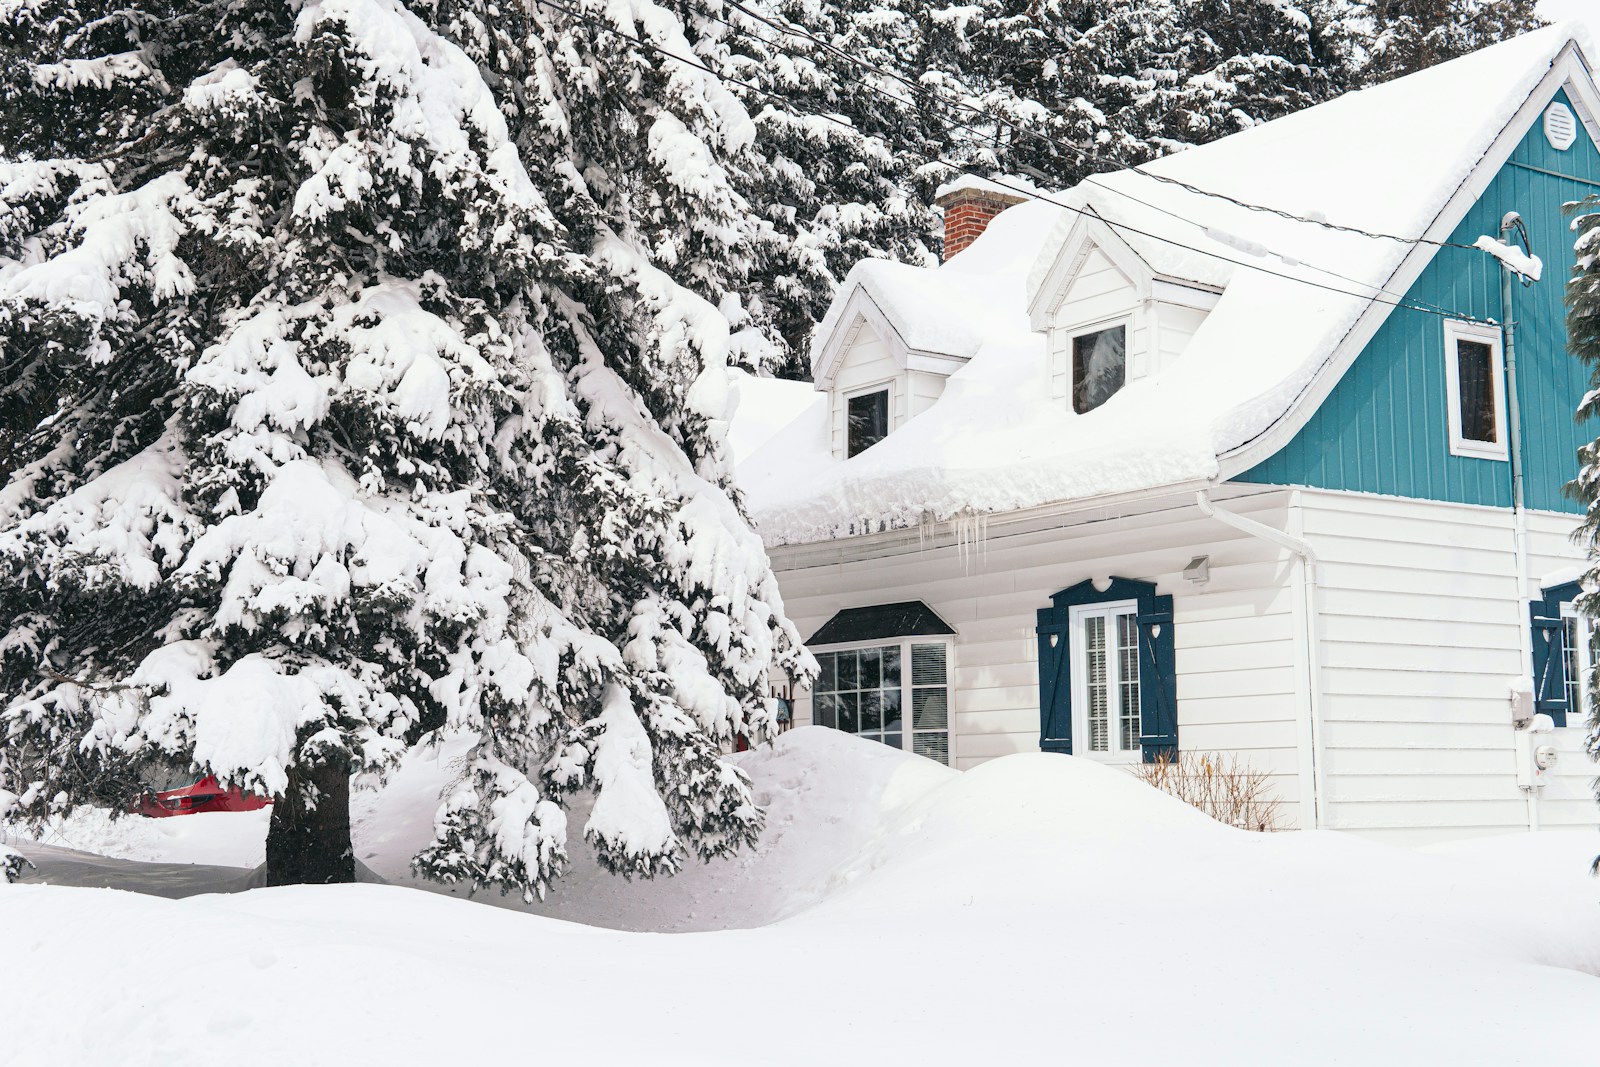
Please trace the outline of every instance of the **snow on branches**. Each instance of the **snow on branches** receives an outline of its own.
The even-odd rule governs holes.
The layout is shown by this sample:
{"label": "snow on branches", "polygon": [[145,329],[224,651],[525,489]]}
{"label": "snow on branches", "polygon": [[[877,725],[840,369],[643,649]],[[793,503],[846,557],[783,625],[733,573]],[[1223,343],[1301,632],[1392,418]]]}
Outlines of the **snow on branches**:
{"label": "snow on branches", "polygon": [[[0,38],[11,55],[0,139],[0,163],[0,416],[16,457],[0,499],[0,782],[34,818],[84,803],[122,804],[154,775],[186,769],[281,797],[273,822],[315,818],[333,767],[381,774],[408,748],[460,730],[479,738],[417,864],[433,876],[543,895],[568,855],[563,799],[575,788],[598,794],[584,838],[614,871],[651,876],[749,843],[762,825],[745,778],[719,760],[722,744],[768,731],[767,673],[809,670],[761,546],[733,498],[722,440],[729,415],[728,362],[753,352],[750,314],[731,295],[767,239],[740,192],[755,126],[739,101],[718,85],[622,47],[602,29],[536,9],[345,0],[286,5],[254,1],[191,5],[38,3]],[[717,48],[666,7],[639,0],[623,21],[679,49]],[[57,76],[62,64],[92,63],[107,18],[134,44],[144,74],[118,58],[105,79]],[[60,143],[40,139],[39,116],[66,115],[81,128],[108,99],[129,119]],[[621,8],[576,5],[613,21]]]}

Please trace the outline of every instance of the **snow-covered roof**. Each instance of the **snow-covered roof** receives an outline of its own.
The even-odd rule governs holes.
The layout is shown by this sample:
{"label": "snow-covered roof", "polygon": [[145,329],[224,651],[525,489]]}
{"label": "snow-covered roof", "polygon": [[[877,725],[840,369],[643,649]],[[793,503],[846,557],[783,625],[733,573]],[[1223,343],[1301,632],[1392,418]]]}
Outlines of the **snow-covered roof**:
{"label": "snow-covered roof", "polygon": [[[849,324],[845,308],[864,295],[878,304],[912,347],[966,358],[935,405],[859,456],[839,461],[830,455],[825,408],[808,408],[738,467],[747,501],[769,545],[814,541],[979,512],[996,513],[1078,500],[1151,491],[1229,476],[1281,447],[1320,401],[1432,254],[1427,246],[1372,238],[1249,208],[1155,179],[1156,175],[1297,216],[1385,234],[1445,237],[1511,146],[1504,134],[1532,123],[1545,96],[1566,80],[1586,123],[1593,94],[1580,27],[1556,26],[1148,164],[1139,170],[1096,176],[1063,194],[1010,208],[966,251],[936,269],[875,262],[857,265],[816,335],[819,353]],[[1029,327],[1029,304],[1048,298],[1065,249],[1083,226],[1107,227],[1159,277],[1198,283],[1222,293],[1180,359],[1155,375],[1131,382],[1100,408],[1080,416],[1049,396],[1044,338]]]}

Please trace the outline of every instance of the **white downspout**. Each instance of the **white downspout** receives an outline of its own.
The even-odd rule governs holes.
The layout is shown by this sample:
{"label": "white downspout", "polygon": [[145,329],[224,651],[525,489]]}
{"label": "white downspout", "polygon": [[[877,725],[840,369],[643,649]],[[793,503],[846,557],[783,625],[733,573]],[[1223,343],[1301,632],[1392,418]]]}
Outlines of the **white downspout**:
{"label": "white downspout", "polygon": [[[1520,417],[1520,400],[1517,385],[1513,272],[1508,264],[1502,263],[1501,311],[1506,381],[1505,387],[1509,427],[1509,457],[1512,480],[1514,549],[1516,573],[1516,596],[1519,607],[1528,597],[1527,583],[1529,579],[1527,518],[1525,504]],[[1531,627],[1525,627],[1520,643],[1521,676],[1534,686]],[[1502,242],[1509,244],[1519,229],[1526,231],[1519,213],[1511,210],[1503,216],[1500,234]],[[1527,790],[1529,830],[1536,831],[1540,828],[1539,786],[1532,785]]]}
{"label": "white downspout", "polygon": [[1209,490],[1201,489],[1196,494],[1197,505],[1203,514],[1248,535],[1287,550],[1296,557],[1304,590],[1304,631],[1308,692],[1307,712],[1310,740],[1311,790],[1313,826],[1321,830],[1326,824],[1325,789],[1322,752],[1320,661],[1317,619],[1318,560],[1315,551],[1307,541],[1265,524],[1218,508],[1209,497]]}

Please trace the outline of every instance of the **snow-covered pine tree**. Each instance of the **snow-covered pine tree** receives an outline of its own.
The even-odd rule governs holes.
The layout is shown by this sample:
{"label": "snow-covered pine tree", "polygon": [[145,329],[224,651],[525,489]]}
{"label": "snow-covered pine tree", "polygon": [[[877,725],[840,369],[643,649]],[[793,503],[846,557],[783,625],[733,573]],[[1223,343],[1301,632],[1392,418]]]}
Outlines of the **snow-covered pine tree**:
{"label": "snow-covered pine tree", "polygon": [[0,495],[0,694],[4,700],[0,806],[37,819],[89,802],[121,807],[151,773],[191,769],[277,795],[268,842],[269,881],[335,881],[352,877],[346,808],[350,775],[380,771],[443,729],[479,736],[416,863],[434,877],[542,894],[567,855],[566,795],[587,788],[596,796],[583,836],[610,870],[649,876],[749,843],[762,824],[745,776],[718,756],[737,731],[758,739],[768,730],[767,669],[808,669],[765,558],[731,491],[722,439],[731,401],[727,363],[771,352],[734,295],[762,236],[731,175],[745,161],[754,128],[744,107],[711,77],[631,47],[605,24],[684,53],[723,46],[663,6],[570,0],[589,23],[531,3],[229,0],[201,3],[4,0],[0,32],[0,345],[5,426],[19,428],[17,465]]}
{"label": "snow-covered pine tree", "polygon": [[930,68],[930,24],[939,13],[907,0],[740,0],[720,7],[732,30],[728,36],[730,86],[754,117],[756,166],[741,187],[769,228],[771,239],[748,285],[758,311],[771,315],[788,347],[787,375],[807,377],[806,344],[810,330],[825,312],[839,282],[854,264],[869,257],[932,263],[939,221],[931,205],[936,186],[948,170],[927,163],[950,149],[950,110],[901,81],[896,74],[942,93],[961,90],[948,72]]}
{"label": "snow-covered pine tree", "polygon": [[1347,0],[1349,25],[1363,54],[1356,74],[1361,85],[1378,84],[1481,49],[1540,26],[1543,20],[1536,14],[1537,0]]}
{"label": "snow-covered pine tree", "polygon": [[[987,85],[986,107],[1019,127],[1045,137],[1013,132],[1004,137],[999,169],[1034,171],[1064,186],[1111,165],[1132,165],[1189,145],[1205,142],[1329,99],[1344,86],[1344,56],[1320,6],[1297,7],[1272,0],[989,0],[971,52],[983,70],[968,76]],[[1101,159],[1100,163],[1068,146],[1083,146]]]}
{"label": "snow-covered pine tree", "polygon": [[[1590,197],[1577,206],[1574,224],[1577,261],[1566,291],[1568,350],[1589,367],[1591,386],[1575,414],[1580,420],[1600,415],[1600,197]],[[1576,539],[1587,549],[1589,568],[1582,581],[1585,591],[1575,600],[1575,608],[1593,619],[1600,618],[1600,560],[1600,439],[1580,449],[1578,476],[1565,487],[1568,495],[1587,509]],[[1587,749],[1591,757],[1600,758],[1600,701],[1595,701],[1586,710],[1589,729]],[[1587,691],[1592,694],[1600,693],[1600,656],[1590,655],[1591,670]],[[1594,785],[1600,802],[1600,779]],[[1596,869],[1600,871],[1600,859],[1596,859]]]}

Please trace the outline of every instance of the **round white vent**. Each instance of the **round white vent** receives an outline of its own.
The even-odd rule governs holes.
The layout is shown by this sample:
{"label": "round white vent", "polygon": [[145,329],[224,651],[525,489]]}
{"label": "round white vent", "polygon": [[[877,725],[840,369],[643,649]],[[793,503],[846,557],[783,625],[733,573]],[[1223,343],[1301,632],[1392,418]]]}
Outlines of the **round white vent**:
{"label": "round white vent", "polygon": [[1560,151],[1568,150],[1577,138],[1576,121],[1572,111],[1566,105],[1559,102],[1552,102],[1545,111],[1543,123],[1545,136],[1552,147]]}

